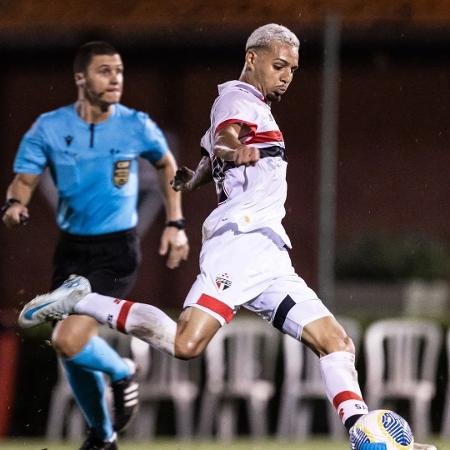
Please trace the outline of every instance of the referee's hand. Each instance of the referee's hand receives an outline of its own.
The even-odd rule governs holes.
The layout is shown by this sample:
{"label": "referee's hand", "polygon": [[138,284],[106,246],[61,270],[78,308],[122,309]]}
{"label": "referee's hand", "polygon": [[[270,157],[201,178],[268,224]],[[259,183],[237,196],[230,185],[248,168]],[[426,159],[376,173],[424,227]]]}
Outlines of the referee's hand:
{"label": "referee's hand", "polygon": [[168,268],[173,269],[178,268],[181,262],[187,260],[189,252],[189,245],[185,230],[180,230],[175,227],[165,227],[160,242],[159,254],[163,256],[168,254],[168,258],[166,264]]}
{"label": "referee's hand", "polygon": [[19,203],[15,203],[9,207],[5,212],[2,219],[5,225],[9,228],[11,228],[19,225],[23,225],[27,223],[29,219],[29,212],[27,207]]}

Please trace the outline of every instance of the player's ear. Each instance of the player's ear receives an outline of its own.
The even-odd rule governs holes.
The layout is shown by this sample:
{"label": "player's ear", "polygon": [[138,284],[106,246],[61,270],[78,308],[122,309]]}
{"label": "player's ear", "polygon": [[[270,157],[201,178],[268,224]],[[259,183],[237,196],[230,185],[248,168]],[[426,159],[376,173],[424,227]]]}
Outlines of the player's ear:
{"label": "player's ear", "polygon": [[75,82],[78,87],[80,87],[84,86],[85,82],[85,78],[83,73],[82,72],[78,72],[74,74],[74,76]]}
{"label": "player's ear", "polygon": [[252,50],[248,50],[245,57],[246,66],[251,70],[253,70],[255,65],[256,57],[257,59],[257,54],[256,52]]}

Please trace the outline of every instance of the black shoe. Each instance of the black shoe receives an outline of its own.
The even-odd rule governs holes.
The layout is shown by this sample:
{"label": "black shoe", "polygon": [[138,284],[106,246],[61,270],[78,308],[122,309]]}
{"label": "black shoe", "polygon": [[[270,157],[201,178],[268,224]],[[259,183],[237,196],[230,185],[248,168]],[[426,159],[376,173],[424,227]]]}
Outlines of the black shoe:
{"label": "black shoe", "polygon": [[88,436],[82,445],[79,450],[118,450],[117,436],[115,432],[112,439],[113,440],[105,441],[94,436],[93,430],[91,428],[88,432]]}
{"label": "black shoe", "polygon": [[135,380],[136,376],[136,366],[133,361],[126,358],[124,358],[132,369],[133,373],[124,379],[111,383],[111,387],[113,392],[114,430],[119,432],[124,430],[138,411],[138,401],[139,403],[138,395],[139,383]]}

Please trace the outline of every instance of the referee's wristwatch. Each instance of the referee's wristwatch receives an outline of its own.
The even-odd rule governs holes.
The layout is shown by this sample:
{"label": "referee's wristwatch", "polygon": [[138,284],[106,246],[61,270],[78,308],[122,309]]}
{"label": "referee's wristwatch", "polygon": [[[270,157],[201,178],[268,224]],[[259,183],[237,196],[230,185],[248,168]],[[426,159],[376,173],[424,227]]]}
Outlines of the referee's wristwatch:
{"label": "referee's wristwatch", "polygon": [[22,204],[20,200],[14,198],[10,198],[6,200],[5,204],[1,207],[0,212],[0,214],[4,214],[12,205],[18,203],[18,204]]}
{"label": "referee's wristwatch", "polygon": [[180,218],[182,219],[173,220],[166,222],[165,226],[168,227],[174,227],[178,229],[179,230],[184,230],[186,227],[186,219],[184,218]]}

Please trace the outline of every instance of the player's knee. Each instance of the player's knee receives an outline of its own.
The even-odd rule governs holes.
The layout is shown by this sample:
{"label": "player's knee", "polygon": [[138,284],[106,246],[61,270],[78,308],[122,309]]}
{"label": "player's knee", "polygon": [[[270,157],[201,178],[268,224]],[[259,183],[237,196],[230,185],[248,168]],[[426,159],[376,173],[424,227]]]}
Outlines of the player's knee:
{"label": "player's knee", "polygon": [[175,356],[180,359],[187,360],[197,357],[202,353],[203,347],[199,341],[182,339],[176,339],[175,344]]}
{"label": "player's knee", "polygon": [[67,357],[72,357],[79,353],[83,348],[87,342],[85,338],[72,332],[66,332],[54,332],[52,338],[52,344],[55,350],[61,355]]}
{"label": "player's knee", "polygon": [[324,343],[322,350],[322,353],[325,355],[336,352],[341,351],[352,353],[355,354],[355,348],[354,344],[352,340],[349,336],[345,334],[343,335],[339,333],[339,334],[329,336]]}

